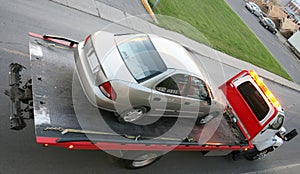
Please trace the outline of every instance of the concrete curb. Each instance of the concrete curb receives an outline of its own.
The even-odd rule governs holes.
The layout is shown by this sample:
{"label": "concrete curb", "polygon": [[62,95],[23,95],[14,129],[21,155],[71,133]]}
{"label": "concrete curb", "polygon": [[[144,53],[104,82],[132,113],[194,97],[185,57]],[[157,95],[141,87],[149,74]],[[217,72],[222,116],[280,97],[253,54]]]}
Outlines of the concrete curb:
{"label": "concrete curb", "polygon": [[247,62],[238,59],[221,52],[213,49],[203,44],[197,42],[181,34],[168,30],[162,28],[138,17],[133,16],[125,12],[110,6],[104,4],[94,0],[83,1],[79,0],[50,0],[52,1],[74,9],[76,9],[95,16],[102,18],[106,20],[111,21],[117,24],[134,30],[138,32],[159,34],[160,35],[175,41],[185,46],[194,52],[198,54],[230,66],[240,70],[245,69],[253,69],[263,78],[271,81],[281,85],[300,92],[300,86],[279,76],[269,72],[261,68],[255,66]]}

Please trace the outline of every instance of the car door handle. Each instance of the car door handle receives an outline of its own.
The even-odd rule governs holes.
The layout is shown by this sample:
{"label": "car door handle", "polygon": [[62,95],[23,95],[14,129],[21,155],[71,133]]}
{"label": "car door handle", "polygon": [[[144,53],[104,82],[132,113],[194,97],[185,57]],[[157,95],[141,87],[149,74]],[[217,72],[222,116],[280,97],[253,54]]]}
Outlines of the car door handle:
{"label": "car door handle", "polygon": [[192,103],[188,102],[183,103],[186,105],[190,105]]}
{"label": "car door handle", "polygon": [[155,101],[160,101],[162,99],[160,98],[156,97],[152,99]]}

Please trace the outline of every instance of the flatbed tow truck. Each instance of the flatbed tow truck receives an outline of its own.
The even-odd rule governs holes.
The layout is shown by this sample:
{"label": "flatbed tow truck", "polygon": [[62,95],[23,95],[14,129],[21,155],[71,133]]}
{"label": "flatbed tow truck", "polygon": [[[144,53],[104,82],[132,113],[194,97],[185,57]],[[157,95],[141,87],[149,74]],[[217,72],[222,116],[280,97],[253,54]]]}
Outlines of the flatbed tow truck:
{"label": "flatbed tow truck", "polygon": [[[76,73],[73,50],[79,42],[67,38],[49,35],[40,35],[29,32],[30,40],[29,44],[31,65],[30,69],[31,79],[23,85],[21,81],[21,71],[25,68],[21,65],[13,62],[10,66],[10,90],[5,91],[11,100],[11,129],[20,130],[26,126],[25,119],[34,119],[36,142],[45,146],[57,146],[72,149],[103,150],[118,157],[127,168],[138,168],[146,166],[156,161],[165,153],[172,150],[177,151],[202,151],[205,156],[221,156],[230,155],[234,158],[244,155],[249,161],[261,158],[298,134],[295,129],[287,133],[283,125],[285,115],[279,103],[254,71],[242,71],[219,87],[222,91],[227,100],[227,106],[222,115],[204,125],[193,124],[191,128],[185,125],[190,125],[189,120],[162,117],[154,123],[147,125],[138,125],[130,123],[118,123],[112,113],[101,110],[90,104],[81,87]],[[264,111],[263,107],[268,108],[264,116],[256,116]],[[256,104],[249,104],[253,100],[257,100]],[[187,130],[190,131],[185,135],[181,134]],[[29,113],[27,117],[25,111]]]}

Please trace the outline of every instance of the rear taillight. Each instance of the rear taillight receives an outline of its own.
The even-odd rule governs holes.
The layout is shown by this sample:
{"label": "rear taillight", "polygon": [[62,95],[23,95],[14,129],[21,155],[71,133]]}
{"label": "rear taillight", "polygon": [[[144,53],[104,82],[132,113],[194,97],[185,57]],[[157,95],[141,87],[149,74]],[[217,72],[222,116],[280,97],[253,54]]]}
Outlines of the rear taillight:
{"label": "rear taillight", "polygon": [[116,98],[116,94],[110,83],[111,82],[106,82],[104,83],[100,85],[99,84],[99,88],[104,95],[108,98],[112,100],[115,100]]}
{"label": "rear taillight", "polygon": [[90,39],[91,35],[89,35],[85,38],[84,43],[84,47],[89,39]]}
{"label": "rear taillight", "polygon": [[273,106],[278,107],[280,106],[280,103],[279,102],[272,93],[267,87],[265,84],[260,78],[254,70],[250,70],[249,73],[252,78],[253,78],[256,83],[260,88],[268,99],[272,104]]}

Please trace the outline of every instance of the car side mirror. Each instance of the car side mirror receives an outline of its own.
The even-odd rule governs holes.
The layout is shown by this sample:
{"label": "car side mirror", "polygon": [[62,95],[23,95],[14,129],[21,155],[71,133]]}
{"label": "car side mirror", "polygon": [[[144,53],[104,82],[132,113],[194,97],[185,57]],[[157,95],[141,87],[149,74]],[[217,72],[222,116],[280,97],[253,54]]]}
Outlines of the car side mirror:
{"label": "car side mirror", "polygon": [[212,101],[210,96],[208,95],[207,94],[206,100],[209,106],[210,104],[211,106]]}

